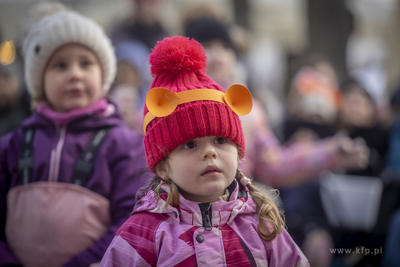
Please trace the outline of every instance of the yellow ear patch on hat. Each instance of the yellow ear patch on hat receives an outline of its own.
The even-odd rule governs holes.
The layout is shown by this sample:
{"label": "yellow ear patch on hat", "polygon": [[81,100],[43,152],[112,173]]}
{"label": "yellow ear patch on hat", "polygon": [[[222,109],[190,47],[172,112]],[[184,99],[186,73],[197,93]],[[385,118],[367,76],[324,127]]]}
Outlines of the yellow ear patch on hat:
{"label": "yellow ear patch on hat", "polygon": [[179,98],[176,93],[164,88],[152,88],[148,93],[146,97],[146,103],[147,107],[152,114],[157,117],[163,117],[168,115],[172,113],[176,108],[179,102]]}
{"label": "yellow ear patch on hat", "polygon": [[252,102],[252,97],[250,92],[245,86],[237,84],[233,84],[235,85],[230,86],[227,90],[224,97],[225,102],[230,106],[235,113],[241,116],[249,114],[252,108],[253,103]]}
{"label": "yellow ear patch on hat", "polygon": [[206,100],[220,102],[229,105],[234,112],[239,115],[246,115],[252,110],[252,99],[250,91],[244,86],[236,84],[228,88],[225,93],[214,89],[197,89],[184,91],[176,93],[164,88],[154,88],[149,91],[146,97],[146,105],[149,111],[144,118],[144,122],[143,129],[145,133],[148,124],[156,117],[164,117],[170,115],[175,110],[178,105],[190,102]]}

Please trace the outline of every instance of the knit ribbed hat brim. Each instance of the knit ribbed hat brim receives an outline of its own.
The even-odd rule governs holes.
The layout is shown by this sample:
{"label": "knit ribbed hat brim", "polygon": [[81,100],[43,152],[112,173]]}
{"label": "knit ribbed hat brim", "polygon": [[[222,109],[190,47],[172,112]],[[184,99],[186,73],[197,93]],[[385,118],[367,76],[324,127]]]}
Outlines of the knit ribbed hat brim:
{"label": "knit ribbed hat brim", "polygon": [[171,152],[178,146],[188,141],[198,138],[209,136],[217,136],[224,137],[232,141],[240,148],[241,158],[245,152],[244,139],[240,119],[232,110],[228,105],[212,101],[198,101],[181,105],[170,115],[166,117],[158,118],[151,123],[147,129],[144,141],[147,158],[147,163],[151,171],[155,172],[155,167]]}

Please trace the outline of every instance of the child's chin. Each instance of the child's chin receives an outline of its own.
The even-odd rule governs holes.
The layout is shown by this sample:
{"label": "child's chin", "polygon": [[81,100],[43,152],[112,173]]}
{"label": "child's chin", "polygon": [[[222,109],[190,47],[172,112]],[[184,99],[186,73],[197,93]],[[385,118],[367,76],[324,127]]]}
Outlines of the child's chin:
{"label": "child's chin", "polygon": [[88,107],[93,104],[94,103],[92,103],[88,101],[76,101],[74,102],[69,104],[66,108],[67,109],[70,111],[75,109],[79,109]]}

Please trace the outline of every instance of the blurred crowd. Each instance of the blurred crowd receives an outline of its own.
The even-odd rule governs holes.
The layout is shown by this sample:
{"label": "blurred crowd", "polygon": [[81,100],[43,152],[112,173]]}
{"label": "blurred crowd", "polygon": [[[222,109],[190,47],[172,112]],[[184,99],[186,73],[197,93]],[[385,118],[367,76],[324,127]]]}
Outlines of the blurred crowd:
{"label": "blurred crowd", "polygon": [[[313,266],[393,266],[390,262],[400,263],[399,255],[400,247],[400,124],[400,86],[392,93],[385,92],[387,101],[379,100],[366,84],[365,76],[350,72],[345,79],[339,79],[336,70],[323,54],[307,51],[298,56],[293,73],[283,84],[288,88],[281,88],[286,92],[283,99],[267,88],[257,87],[265,77],[257,77],[252,70],[254,61],[251,32],[229,22],[208,6],[199,5],[189,9],[182,15],[180,35],[195,39],[204,46],[208,60],[206,73],[225,89],[236,83],[246,85],[252,93],[254,106],[251,114],[241,117],[246,143],[246,156],[240,163],[242,172],[253,180],[261,188],[273,187],[280,190],[280,194],[276,201],[284,212],[288,231],[305,254]],[[164,25],[160,16],[162,0],[144,1],[132,1],[132,17],[111,29],[108,34],[112,41],[117,61],[116,77],[107,96],[109,100],[115,104],[128,127],[139,134],[143,134],[143,111],[146,94],[150,88],[151,80],[148,57],[156,42],[173,35]],[[26,31],[24,27],[61,8],[55,3],[43,3],[34,7],[27,17],[16,44],[17,60],[9,66],[0,65],[0,135],[4,136],[19,126],[32,112],[30,101],[23,76],[23,61],[20,47]],[[332,252],[331,248],[347,248],[356,249],[362,247],[372,250],[382,248],[383,254],[342,254]],[[359,219],[351,220],[346,216],[353,216]],[[271,123],[271,117],[280,119]]]}

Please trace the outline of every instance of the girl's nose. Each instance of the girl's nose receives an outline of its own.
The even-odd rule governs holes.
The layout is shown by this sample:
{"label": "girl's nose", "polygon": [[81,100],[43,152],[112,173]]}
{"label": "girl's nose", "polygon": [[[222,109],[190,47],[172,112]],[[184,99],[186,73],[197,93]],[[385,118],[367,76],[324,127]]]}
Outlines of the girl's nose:
{"label": "girl's nose", "polygon": [[209,144],[205,147],[203,154],[203,158],[204,160],[213,158],[214,159],[218,158],[217,157],[217,153],[213,145]]}
{"label": "girl's nose", "polygon": [[72,79],[80,79],[82,76],[82,71],[79,65],[78,64],[74,64],[70,66],[70,70],[69,71],[71,80]]}

